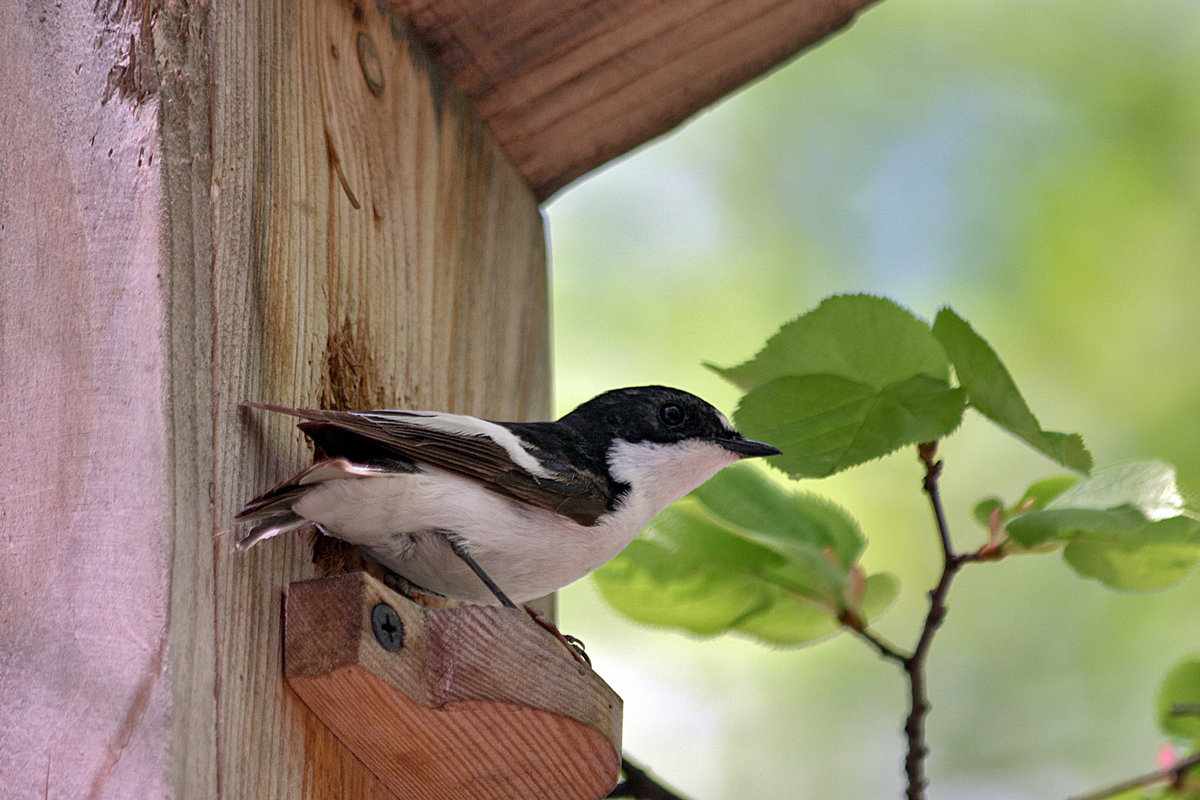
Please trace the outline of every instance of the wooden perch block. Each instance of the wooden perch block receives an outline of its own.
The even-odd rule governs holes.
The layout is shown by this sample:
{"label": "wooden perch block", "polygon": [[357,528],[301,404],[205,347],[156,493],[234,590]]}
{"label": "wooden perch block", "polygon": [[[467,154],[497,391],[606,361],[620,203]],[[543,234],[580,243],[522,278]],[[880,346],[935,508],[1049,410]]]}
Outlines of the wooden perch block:
{"label": "wooden perch block", "polygon": [[[601,798],[615,785],[619,773],[622,700],[592,670],[579,663],[559,640],[533,622],[523,610],[469,605],[437,610],[415,604],[362,572],[289,584],[285,604],[285,675],[291,687],[329,728],[391,790],[407,800],[515,800]],[[371,615],[385,613],[380,604],[393,610],[380,640]]]}

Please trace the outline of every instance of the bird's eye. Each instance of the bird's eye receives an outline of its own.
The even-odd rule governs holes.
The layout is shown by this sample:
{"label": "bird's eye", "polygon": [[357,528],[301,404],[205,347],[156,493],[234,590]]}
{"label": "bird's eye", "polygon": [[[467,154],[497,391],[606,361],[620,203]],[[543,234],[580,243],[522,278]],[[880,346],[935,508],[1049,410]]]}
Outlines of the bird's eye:
{"label": "bird's eye", "polygon": [[659,410],[659,418],[662,423],[669,428],[676,428],[682,425],[685,419],[685,413],[681,407],[673,404],[663,406]]}

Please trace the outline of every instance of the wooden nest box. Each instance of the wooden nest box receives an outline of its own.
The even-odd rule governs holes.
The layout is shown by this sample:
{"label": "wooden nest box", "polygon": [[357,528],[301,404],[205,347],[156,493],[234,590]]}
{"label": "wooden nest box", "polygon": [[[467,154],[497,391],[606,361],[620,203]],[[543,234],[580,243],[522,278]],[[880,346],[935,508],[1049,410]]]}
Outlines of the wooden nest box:
{"label": "wooden nest box", "polygon": [[[321,585],[304,539],[284,536],[243,555],[221,534],[242,502],[311,457],[291,421],[273,418],[252,427],[236,410],[240,400],[335,408],[432,408],[506,419],[547,419],[551,410],[547,263],[540,203],[575,178],[654,137],[849,21],[866,0],[502,0],[295,0],[56,3],[28,0],[0,5],[0,409],[5,433],[0,485],[0,603],[5,609],[0,697],[0,785],[29,797],[311,800],[433,797],[446,780],[439,739],[383,743],[395,719],[458,731],[477,753],[456,749],[454,759],[495,797],[600,797],[616,779],[620,700],[527,620],[499,609],[424,610],[389,598],[409,637],[398,654],[379,648],[363,615],[385,591],[358,576]],[[533,774],[568,776],[552,792]],[[284,587],[288,590],[288,642],[282,627]],[[290,628],[307,614],[308,631]]]}

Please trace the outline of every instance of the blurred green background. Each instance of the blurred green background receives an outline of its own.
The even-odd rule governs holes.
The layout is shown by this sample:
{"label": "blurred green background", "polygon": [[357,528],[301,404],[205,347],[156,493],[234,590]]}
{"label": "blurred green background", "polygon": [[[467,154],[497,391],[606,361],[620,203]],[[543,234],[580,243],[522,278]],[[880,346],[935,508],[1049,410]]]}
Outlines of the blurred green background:
{"label": "blurred green background", "polygon": [[[995,346],[1046,428],[1082,431],[1100,465],[1147,455],[1171,460],[1194,501],[1200,480],[1200,4],[1194,0],[1115,2],[1076,0],[885,0],[844,32],[662,139],[563,192],[548,205],[553,256],[557,401],[560,412],[609,387],[647,383],[677,384],[732,412],[738,394],[699,363],[735,364],[751,356],[777,327],[834,292],[867,291],[888,295],[927,319],[949,303]],[[931,660],[931,798],[1056,798],[1152,769],[1161,737],[1153,723],[1153,698],[1163,675],[1180,657],[1200,651],[1200,575],[1167,593],[1116,595],[1076,576],[1052,554],[970,567],[958,578]],[[898,797],[900,792],[905,685],[896,670],[845,634],[800,650],[771,650],[734,637],[703,641],[626,622],[605,607],[588,580],[561,592],[562,628],[586,641],[598,670],[624,698],[626,750],[694,799]],[[936,571],[936,543],[914,453],[904,452],[831,479],[804,483],[852,510],[870,541],[865,564],[900,576],[903,594],[877,627],[901,645],[913,642]],[[953,532],[963,549],[983,541],[968,512],[987,493],[1014,500],[1031,480],[1061,471],[973,415],[945,445],[943,489]]]}

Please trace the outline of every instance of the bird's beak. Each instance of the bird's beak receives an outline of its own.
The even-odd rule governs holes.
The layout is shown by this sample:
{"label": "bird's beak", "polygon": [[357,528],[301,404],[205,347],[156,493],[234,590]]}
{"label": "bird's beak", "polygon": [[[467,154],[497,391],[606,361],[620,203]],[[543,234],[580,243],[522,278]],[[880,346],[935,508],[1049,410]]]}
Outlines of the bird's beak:
{"label": "bird's beak", "polygon": [[726,449],[742,457],[761,457],[777,455],[781,453],[779,449],[771,445],[756,441],[742,438],[715,438],[715,442]]}

